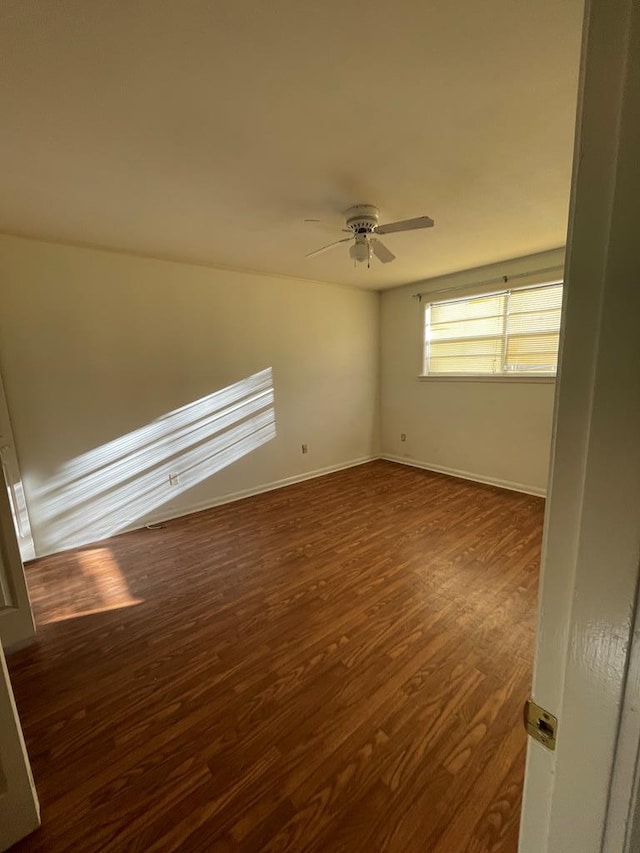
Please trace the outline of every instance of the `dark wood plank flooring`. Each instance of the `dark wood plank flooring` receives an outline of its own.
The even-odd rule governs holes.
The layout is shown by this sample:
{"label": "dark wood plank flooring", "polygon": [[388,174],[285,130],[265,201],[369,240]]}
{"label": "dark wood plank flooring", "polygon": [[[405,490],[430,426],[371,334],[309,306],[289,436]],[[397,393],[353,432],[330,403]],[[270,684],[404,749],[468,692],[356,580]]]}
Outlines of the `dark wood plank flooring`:
{"label": "dark wood plank flooring", "polygon": [[9,666],[43,811],[43,828],[14,849],[40,851],[415,851],[419,853],[516,853],[525,747],[520,711],[530,689],[543,500],[380,461],[173,521],[160,530],[142,530],[30,564],[27,575],[39,628],[37,645],[10,655]]}

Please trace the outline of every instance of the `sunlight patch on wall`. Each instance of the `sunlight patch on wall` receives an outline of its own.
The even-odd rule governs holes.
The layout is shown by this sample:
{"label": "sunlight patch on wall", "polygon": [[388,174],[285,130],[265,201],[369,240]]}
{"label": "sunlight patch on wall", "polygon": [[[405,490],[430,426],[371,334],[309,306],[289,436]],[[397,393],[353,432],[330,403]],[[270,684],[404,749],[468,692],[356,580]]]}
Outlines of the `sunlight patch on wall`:
{"label": "sunlight patch on wall", "polygon": [[68,463],[36,494],[39,505],[45,508],[38,513],[38,526],[47,528],[40,541],[46,550],[58,550],[74,547],[108,537],[122,530],[272,439],[276,436],[272,369],[268,368],[247,378],[173,411],[136,430],[80,456]]}
{"label": "sunlight patch on wall", "polygon": [[86,551],[81,551],[73,555],[73,568],[57,573],[55,580],[42,586],[30,587],[30,594],[37,624],[41,625],[141,604],[144,600],[134,597],[117,562],[108,548],[97,548]]}

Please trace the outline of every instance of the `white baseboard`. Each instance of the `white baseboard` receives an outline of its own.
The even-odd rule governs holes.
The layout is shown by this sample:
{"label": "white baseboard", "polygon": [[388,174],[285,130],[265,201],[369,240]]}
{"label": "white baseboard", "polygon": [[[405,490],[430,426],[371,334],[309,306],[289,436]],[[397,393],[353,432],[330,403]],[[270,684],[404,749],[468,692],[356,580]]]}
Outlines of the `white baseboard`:
{"label": "white baseboard", "polygon": [[214,499],[199,502],[172,512],[160,513],[154,513],[134,525],[124,528],[121,532],[140,529],[148,525],[161,523],[179,518],[222,505],[307,480],[316,478],[371,462],[380,457],[372,455],[329,466],[295,475],[254,487],[226,494]]}
{"label": "white baseboard", "polygon": [[[328,466],[242,490],[224,494],[216,498],[203,501],[176,509],[152,513],[124,527],[112,536],[140,529],[152,524],[159,524],[196,513],[201,511],[287,486],[299,482],[319,477],[342,470],[361,465],[378,459],[378,455],[370,455],[334,465]],[[58,553],[94,543],[90,542],[66,547],[61,549],[36,548],[35,560]],[[97,542],[105,540],[93,540]]]}
{"label": "white baseboard", "polygon": [[[546,490],[524,484],[489,477],[471,472],[425,463],[419,460],[388,454],[366,456],[334,465],[321,468],[284,478],[254,487],[225,494],[216,498],[195,503],[176,510],[153,513],[124,528],[115,535],[143,528],[151,524],[159,524],[249,497],[297,483],[361,465],[379,459],[436,472],[463,479],[495,486],[506,489],[542,497],[546,497]],[[41,558],[59,551],[43,549],[38,551],[36,558]]]}
{"label": "white baseboard", "polygon": [[546,498],[546,489],[511,481],[487,476],[463,470],[450,468],[420,461],[415,459],[389,454],[381,454],[379,458],[393,462],[455,477],[532,495]]}
{"label": "white baseboard", "polygon": [[6,657],[12,653],[28,647],[34,645],[36,642],[37,638],[35,634],[31,636],[13,643],[7,644],[7,646],[3,647],[3,651]]}

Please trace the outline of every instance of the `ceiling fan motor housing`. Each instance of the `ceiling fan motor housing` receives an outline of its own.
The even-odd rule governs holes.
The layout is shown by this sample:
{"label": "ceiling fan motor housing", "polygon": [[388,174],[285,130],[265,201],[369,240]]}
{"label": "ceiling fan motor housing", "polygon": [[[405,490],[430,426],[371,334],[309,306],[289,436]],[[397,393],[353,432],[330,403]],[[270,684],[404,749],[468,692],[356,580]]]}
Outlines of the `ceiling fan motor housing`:
{"label": "ceiling fan motor housing", "polygon": [[378,224],[379,211],[376,206],[362,204],[364,205],[357,205],[347,210],[345,214],[347,227],[356,234],[368,234],[373,233]]}

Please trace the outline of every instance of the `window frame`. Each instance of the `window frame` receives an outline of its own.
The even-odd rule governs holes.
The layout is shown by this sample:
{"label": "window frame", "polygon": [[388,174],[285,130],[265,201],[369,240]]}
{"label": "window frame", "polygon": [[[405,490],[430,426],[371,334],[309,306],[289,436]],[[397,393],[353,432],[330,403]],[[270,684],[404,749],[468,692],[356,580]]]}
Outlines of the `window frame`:
{"label": "window frame", "polygon": [[[512,371],[488,374],[489,373],[429,373],[427,369],[429,357],[429,341],[427,337],[427,320],[430,319],[431,305],[437,304],[463,301],[481,297],[501,296],[511,293],[559,285],[564,288],[565,284],[563,279],[531,283],[517,287],[506,287],[499,290],[475,291],[471,288],[463,296],[425,301],[421,314],[422,320],[421,332],[422,340],[422,366],[418,379],[429,381],[445,381],[498,382],[535,383],[542,384],[555,382],[557,377],[557,367],[555,372],[541,373],[520,373]],[[504,342],[506,348],[508,337],[505,331]]]}

